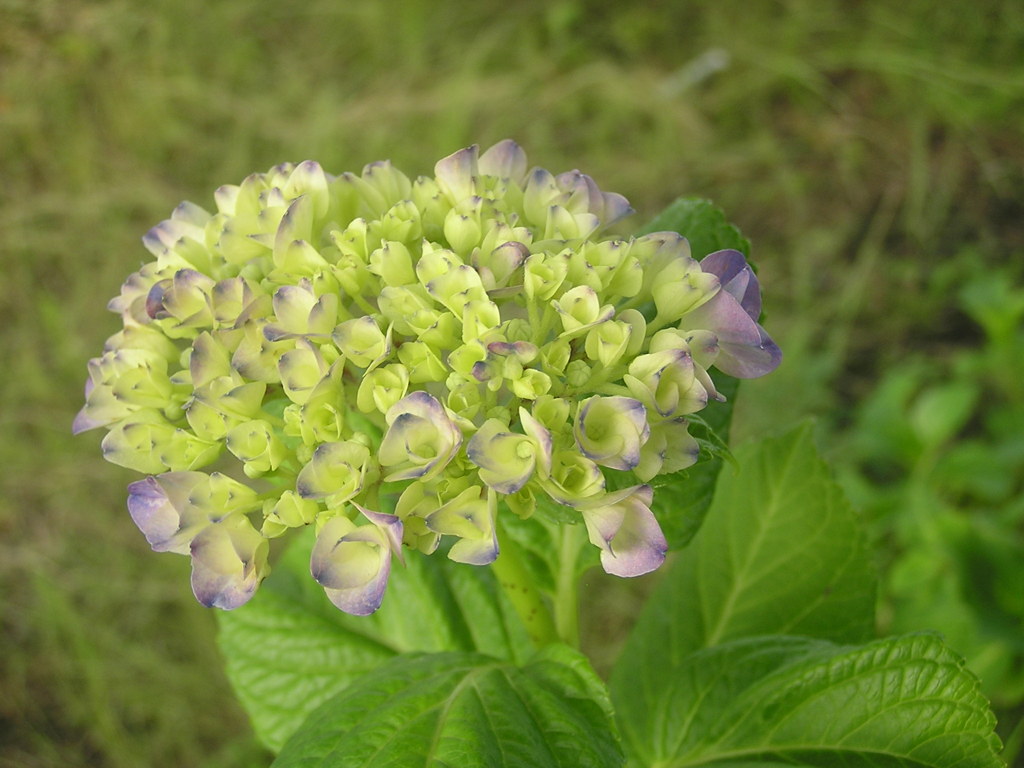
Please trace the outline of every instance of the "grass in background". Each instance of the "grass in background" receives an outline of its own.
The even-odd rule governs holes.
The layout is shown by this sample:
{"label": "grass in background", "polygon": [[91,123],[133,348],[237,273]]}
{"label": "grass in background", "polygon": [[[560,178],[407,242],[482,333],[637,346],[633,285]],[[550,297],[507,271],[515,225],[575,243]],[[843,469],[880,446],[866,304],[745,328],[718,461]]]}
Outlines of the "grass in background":
{"label": "grass in background", "polygon": [[[412,174],[428,172],[434,160],[466,144],[516,137],[535,162],[555,170],[578,166],[633,201],[638,226],[678,194],[709,196],[751,237],[768,298],[768,326],[788,356],[779,372],[746,388],[737,417],[742,440],[810,413],[821,415],[827,445],[864,423],[862,402],[913,356],[941,370],[986,337],[955,298],[962,283],[993,268],[1019,284],[1024,250],[1024,8],[1012,0],[980,2],[970,9],[918,0],[677,3],[669,10],[581,0],[451,3],[310,0],[295,10],[268,1],[0,0],[0,228],[3,427],[0,491],[0,766],[246,766],[267,764],[228,688],[212,640],[213,618],[188,595],[186,559],[152,555],[125,513],[125,486],[134,475],[102,462],[94,434],[71,439],[69,426],[80,403],[85,364],[117,324],[101,307],[147,256],[138,238],[184,198],[210,208],[213,189],[284,160],[317,159],[335,173],[387,157]],[[954,436],[986,435],[968,419]],[[1020,718],[1009,704],[1003,732]],[[594,614],[593,631],[616,631]]]}

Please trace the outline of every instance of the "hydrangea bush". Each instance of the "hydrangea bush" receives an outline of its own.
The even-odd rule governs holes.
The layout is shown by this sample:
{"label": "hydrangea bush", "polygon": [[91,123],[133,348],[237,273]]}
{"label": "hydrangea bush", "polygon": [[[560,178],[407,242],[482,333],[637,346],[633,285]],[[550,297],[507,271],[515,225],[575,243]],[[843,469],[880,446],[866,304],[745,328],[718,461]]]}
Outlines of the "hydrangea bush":
{"label": "hydrangea bush", "polygon": [[[932,634],[874,639],[875,578],[864,532],[816,452],[808,426],[742,447],[723,473],[723,435],[737,379],[762,376],[780,365],[781,353],[759,324],[761,290],[742,250],[749,245],[708,201],[679,200],[635,238],[606,234],[631,208],[583,174],[529,170],[523,150],[506,140],[485,151],[465,148],[436,163],[434,176],[412,180],[386,162],[334,177],[313,162],[282,165],[215,192],[215,213],[185,202],[143,238],[154,259],[130,276],[110,306],[124,324],[89,365],[86,399],[73,431],[105,428],[104,456],[147,476],[128,486],[128,512],[155,550],[190,555],[195,597],[220,612],[220,642],[230,678],[276,768],[396,766],[546,768],[848,766],[999,768],[992,713],[960,658]],[[691,538],[650,597],[605,685],[578,649],[579,575],[598,560],[606,572],[627,578],[651,572]],[[271,554],[271,542],[288,536],[293,543]]]}
{"label": "hydrangea bush", "polygon": [[310,523],[319,531],[310,569],[337,607],[352,614],[370,614],[381,604],[393,557],[402,558],[403,546],[431,554],[449,536],[448,558],[481,566],[499,558],[499,516],[531,516],[541,500],[563,506],[583,522],[607,572],[626,577],[647,573],[662,564],[668,545],[651,511],[653,478],[689,467],[700,454],[689,421],[711,401],[722,399],[709,372],[758,377],[777,367],[781,352],[759,325],[759,284],[740,251],[722,250],[695,261],[683,236],[665,231],[627,239],[602,234],[632,210],[623,196],[601,191],[587,174],[529,169],[522,148],[507,139],[482,153],[470,146],[437,162],[434,176],[411,179],[385,161],[368,165],[361,174],[328,175],[316,162],[285,164],[216,191],[214,214],[186,201],[143,239],[154,258],[129,278],[110,306],[124,323],[89,366],[86,400],[73,429],[106,428],[102,451],[108,460],[151,476],[129,486],[128,510],[154,549],[192,555],[194,593],[202,604],[231,610],[247,602],[267,572],[268,540]]}

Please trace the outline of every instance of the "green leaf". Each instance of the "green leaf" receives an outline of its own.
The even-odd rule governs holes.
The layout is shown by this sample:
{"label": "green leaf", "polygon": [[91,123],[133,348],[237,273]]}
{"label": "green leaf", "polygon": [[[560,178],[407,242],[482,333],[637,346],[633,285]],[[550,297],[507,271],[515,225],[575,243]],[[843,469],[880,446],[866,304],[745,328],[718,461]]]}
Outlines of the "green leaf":
{"label": "green leaf", "polygon": [[719,477],[714,500],[707,520],[690,547],[678,555],[641,617],[623,659],[627,679],[638,672],[632,659],[645,658],[648,652],[668,647],[675,658],[732,638],[763,634],[800,634],[850,643],[867,639],[873,632],[875,588],[874,574],[861,526],[815,448],[809,423],[782,436],[743,446],[735,454],[740,471],[727,470]]}
{"label": "green leaf", "polygon": [[676,663],[662,663],[661,674],[667,682],[657,697],[621,718],[628,743],[633,747],[634,765],[685,768],[728,765],[773,766],[782,763],[824,768],[845,767],[998,768],[999,742],[993,732],[995,721],[973,675],[965,671],[963,662],[934,635],[913,635],[879,641],[859,647],[840,646],[811,638],[779,637],[745,638],[694,653]]}
{"label": "green leaf", "polygon": [[666,231],[678,232],[689,240],[692,256],[698,260],[710,253],[724,249],[733,249],[741,251],[745,256],[749,256],[750,243],[735,226],[729,223],[724,213],[708,200],[696,198],[679,198],[667,207],[636,234],[640,235],[653,232]]}
{"label": "green leaf", "polygon": [[352,617],[335,608],[309,574],[310,541],[302,538],[294,542],[249,604],[235,611],[220,614],[220,648],[227,662],[228,675],[261,740],[272,750],[277,750],[315,707],[395,655],[411,651],[477,651],[511,661],[521,661],[532,647],[525,631],[488,569],[453,563],[438,553],[428,559],[417,552],[406,552],[407,568],[395,563],[382,607],[370,617]]}
{"label": "green leaf", "polygon": [[804,425],[782,436],[743,446],[735,452],[739,471],[726,470],[719,476],[715,497],[706,521],[689,548],[680,552],[648,602],[612,674],[611,685],[617,708],[631,716],[661,698],[670,681],[664,667],[675,665],[697,650],[736,638],[768,634],[798,634],[841,642],[860,642],[872,636],[876,579],[858,520],[814,448],[811,426]]}
{"label": "green leaf", "polygon": [[583,656],[564,645],[548,646],[522,668],[478,654],[452,653],[395,658],[316,710],[282,750],[273,768],[417,767],[488,768],[499,765],[508,768],[609,768],[622,765],[623,757],[616,738],[607,691]]}

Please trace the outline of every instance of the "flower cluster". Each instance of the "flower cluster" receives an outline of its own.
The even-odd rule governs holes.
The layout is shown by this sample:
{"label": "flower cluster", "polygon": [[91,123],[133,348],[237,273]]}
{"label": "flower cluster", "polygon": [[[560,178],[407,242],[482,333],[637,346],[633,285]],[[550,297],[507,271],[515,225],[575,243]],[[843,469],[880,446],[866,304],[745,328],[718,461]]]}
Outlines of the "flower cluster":
{"label": "flower cluster", "polygon": [[663,561],[667,544],[652,513],[652,478],[693,464],[699,448],[688,432],[688,417],[719,396],[708,370],[713,366],[734,377],[760,376],[777,366],[781,353],[757,322],[761,303],[757,279],[738,251],[719,251],[697,263],[683,237],[667,231],[630,239],[600,237],[606,227],[631,211],[624,197],[601,191],[586,174],[528,170],[525,154],[510,140],[482,152],[471,146],[437,162],[434,176],[411,180],[386,162],[371,164],[360,174],[329,175],[315,162],[282,165],[217,190],[215,214],[185,202],[143,239],[155,259],[130,276],[109,307],[122,316],[123,328],[90,363],[85,402],[73,430],[108,429],[101,445],[107,460],[149,475],[129,487],[128,510],[154,549],[191,555],[193,589],[200,602],[229,610],[247,601],[267,572],[268,540],[308,524],[319,532],[311,557],[311,573],[341,610],[362,615],[379,607],[393,557],[407,547],[430,553],[450,536],[449,558],[482,566],[498,557],[497,514],[531,515],[540,503],[556,503],[579,517],[608,572],[628,577],[651,571]]}

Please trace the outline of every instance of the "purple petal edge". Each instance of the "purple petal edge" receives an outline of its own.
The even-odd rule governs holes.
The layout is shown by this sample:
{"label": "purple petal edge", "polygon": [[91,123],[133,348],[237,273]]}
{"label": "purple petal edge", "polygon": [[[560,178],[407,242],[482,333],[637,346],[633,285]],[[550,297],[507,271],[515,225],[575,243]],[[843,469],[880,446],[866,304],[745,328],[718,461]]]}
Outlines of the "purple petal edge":
{"label": "purple petal edge", "polygon": [[453,561],[471,565],[482,566],[492,563],[499,555],[499,547],[496,536],[489,541],[461,539],[454,544],[449,552],[449,558]]}
{"label": "purple petal edge", "polygon": [[127,505],[130,515],[153,549],[159,551],[166,549],[169,541],[179,529],[180,519],[168,502],[167,495],[154,477],[148,477],[129,484]]}
{"label": "purple petal edge", "polygon": [[391,553],[399,558],[404,566],[404,555],[402,549],[402,542],[404,530],[404,525],[402,521],[397,515],[370,510],[357,503],[353,502],[354,506],[371,522],[383,531],[388,540]]}
{"label": "purple petal edge", "polygon": [[346,589],[337,589],[325,588],[325,592],[332,603],[342,611],[351,615],[364,616],[372,614],[381,606],[389,577],[391,565],[391,557],[385,557],[375,578],[360,586]]}
{"label": "purple petal edge", "polygon": [[255,593],[258,584],[255,579],[240,582],[223,576],[219,578],[213,574],[194,568],[191,582],[194,596],[204,607],[217,608],[223,610],[233,610],[247,603]]}
{"label": "purple petal edge", "polygon": [[[601,557],[602,566],[607,573],[623,577],[633,577],[642,575],[657,569],[665,561],[668,545],[660,526],[649,507],[653,499],[653,492],[650,486],[643,485],[619,491],[606,497],[605,504],[595,505],[593,511],[598,512],[601,507],[621,505],[622,519],[616,531],[600,531],[607,544],[607,548],[602,548]],[[592,523],[600,528],[600,517]],[[587,509],[582,512],[586,519]]]}
{"label": "purple petal edge", "polygon": [[81,409],[76,415],[73,421],[71,429],[73,436],[105,425],[105,421],[98,420],[90,416],[87,412],[87,406]]}
{"label": "purple petal edge", "polygon": [[759,324],[757,327],[760,334],[760,342],[757,346],[724,342],[720,344],[721,351],[714,364],[720,371],[737,378],[757,378],[773,371],[782,363],[782,351]]}
{"label": "purple petal edge", "polygon": [[761,300],[759,283],[755,274],[741,252],[731,249],[712,252],[701,260],[700,265],[703,272],[714,274],[719,278],[724,290],[734,296],[751,319],[757,322],[761,312]]}

